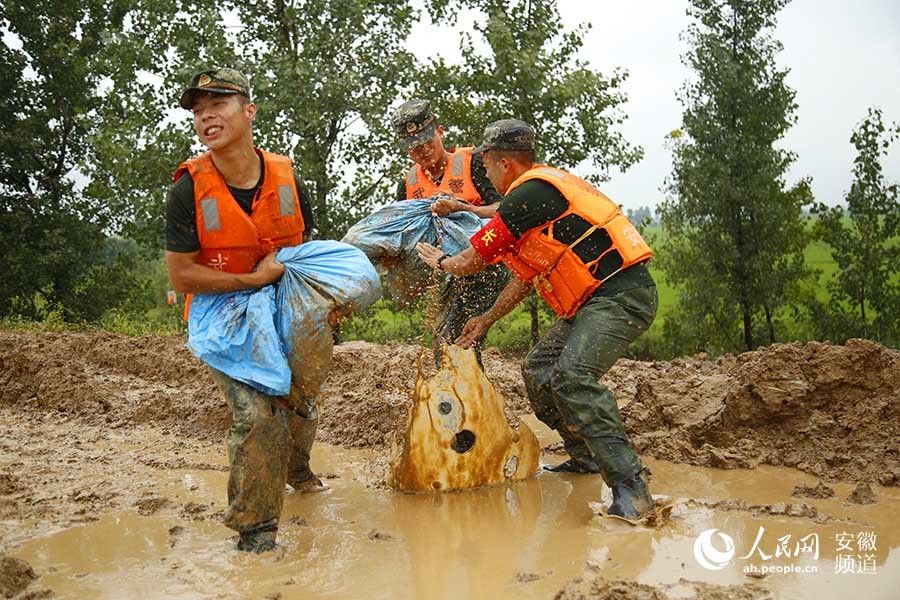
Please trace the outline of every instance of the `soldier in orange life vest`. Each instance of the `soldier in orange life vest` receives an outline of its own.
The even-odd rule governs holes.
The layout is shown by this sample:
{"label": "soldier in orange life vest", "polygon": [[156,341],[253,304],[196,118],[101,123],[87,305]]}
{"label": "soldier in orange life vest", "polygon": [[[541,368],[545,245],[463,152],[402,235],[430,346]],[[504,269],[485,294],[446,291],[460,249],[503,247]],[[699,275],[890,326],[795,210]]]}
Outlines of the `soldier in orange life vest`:
{"label": "soldier in orange life vest", "polygon": [[601,473],[614,495],[608,513],[631,520],[639,519],[654,507],[640,461],[625,432],[613,393],[598,381],[634,340],[649,327],[657,312],[657,287],[644,264],[652,256],[651,250],[615,204],[582,179],[561,170],[535,163],[534,131],[527,123],[512,118],[491,123],[485,130],[484,143],[473,152],[483,153],[487,174],[504,197],[494,218],[471,238],[471,247],[451,258],[425,243],[418,246],[419,256],[430,265],[456,275],[467,275],[502,261],[515,275],[490,309],[468,321],[456,343],[467,346],[484,337],[491,326],[516,306],[533,286],[560,318],[525,358],[523,373],[529,400],[538,418],[559,432],[571,458],[552,470]]}
{"label": "soldier in orange life vest", "polygon": [[[179,165],[167,201],[166,254],[169,276],[176,291],[188,293],[215,293],[263,287],[279,280],[285,268],[274,259],[277,249],[308,241],[314,225],[307,195],[294,172],[290,159],[257,149],[253,143],[252,122],[256,112],[247,79],[232,68],[213,68],[195,74],[180,99],[180,106],[192,111],[195,131],[208,151]],[[309,456],[317,425],[315,398],[306,398],[293,386],[289,397],[277,398],[267,396],[213,369],[211,373],[231,408],[233,420],[227,439],[230,472],[225,525],[240,533],[238,549],[259,552],[274,548],[286,481],[299,491],[318,491],[325,488],[309,467]]]}
{"label": "soldier in orange life vest", "polygon": [[[472,153],[470,147],[446,149],[443,144],[444,128],[438,121],[427,100],[413,99],[402,104],[393,114],[392,123],[400,146],[414,162],[397,186],[396,200],[438,198],[431,205],[432,213],[443,216],[453,212],[468,211],[485,219],[490,218],[496,213],[501,197],[487,176],[481,156]],[[435,322],[435,341],[436,357],[440,357],[440,343],[456,340],[468,318],[488,310],[509,279],[508,272],[498,264],[473,276],[448,278],[441,292],[441,310]],[[475,344],[476,357],[481,365],[480,344]]]}

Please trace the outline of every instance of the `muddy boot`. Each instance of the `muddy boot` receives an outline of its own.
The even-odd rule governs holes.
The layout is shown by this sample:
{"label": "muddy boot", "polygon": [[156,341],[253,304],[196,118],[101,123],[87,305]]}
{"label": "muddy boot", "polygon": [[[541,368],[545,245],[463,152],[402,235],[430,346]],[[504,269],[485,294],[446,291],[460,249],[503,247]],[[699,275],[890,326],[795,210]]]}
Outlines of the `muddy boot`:
{"label": "muddy boot", "polygon": [[596,474],[602,472],[600,466],[592,456],[590,451],[584,440],[580,438],[575,434],[571,433],[566,426],[561,426],[557,430],[561,437],[566,451],[571,458],[557,465],[545,466],[544,469],[551,472],[562,472],[588,474]]}
{"label": "muddy boot", "polygon": [[544,470],[551,472],[561,472],[587,474],[596,474],[601,472],[599,465],[591,458],[573,457],[557,465],[544,465]]}
{"label": "muddy boot", "polygon": [[609,515],[620,517],[629,521],[636,521],[643,517],[655,507],[655,503],[650,493],[641,471],[632,477],[612,486],[613,500],[607,511]]}
{"label": "muddy boot", "polygon": [[307,471],[309,475],[308,478],[291,478],[290,473],[287,482],[293,489],[297,493],[305,494],[322,492],[328,490],[329,486],[323,482],[315,475],[311,471]]}
{"label": "muddy boot", "polygon": [[244,552],[262,553],[276,549],[277,520],[272,519],[240,533],[237,549]]}
{"label": "muddy boot", "polygon": [[613,501],[608,510],[609,515],[632,521],[636,521],[655,506],[642,473],[643,469],[639,459],[633,447],[627,439],[614,436],[603,436],[584,439],[600,468],[604,479],[613,492]]}

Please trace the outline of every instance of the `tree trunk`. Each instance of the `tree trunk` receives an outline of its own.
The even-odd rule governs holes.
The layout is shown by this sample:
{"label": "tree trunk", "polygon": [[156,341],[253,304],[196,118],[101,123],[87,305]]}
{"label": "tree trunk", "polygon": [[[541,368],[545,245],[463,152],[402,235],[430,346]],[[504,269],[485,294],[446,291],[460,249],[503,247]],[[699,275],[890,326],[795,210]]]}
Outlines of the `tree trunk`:
{"label": "tree trunk", "polygon": [[750,302],[746,297],[746,291],[744,290],[741,294],[742,298],[740,303],[743,319],[743,324],[745,348],[748,352],[749,351],[754,349],[752,330],[752,315]]}
{"label": "tree trunk", "polygon": [[862,322],[863,333],[863,337],[868,338],[868,325],[866,317],[865,305],[866,297],[865,280],[861,281],[860,307],[860,311]]}
{"label": "tree trunk", "polygon": [[769,343],[772,344],[776,343],[775,336],[774,327],[772,319],[772,310],[768,304],[764,304],[764,308],[766,319],[769,337]]}

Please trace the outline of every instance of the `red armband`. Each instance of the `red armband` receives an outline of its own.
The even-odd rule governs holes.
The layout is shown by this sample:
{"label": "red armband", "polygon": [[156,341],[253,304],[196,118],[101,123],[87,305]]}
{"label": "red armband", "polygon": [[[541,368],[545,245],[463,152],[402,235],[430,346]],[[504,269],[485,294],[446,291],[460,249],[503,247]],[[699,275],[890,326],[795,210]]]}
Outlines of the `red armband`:
{"label": "red armband", "polygon": [[515,246],[516,238],[509,230],[499,214],[495,214],[483,227],[470,238],[470,245],[484,261],[491,264],[498,262],[503,254],[509,251]]}

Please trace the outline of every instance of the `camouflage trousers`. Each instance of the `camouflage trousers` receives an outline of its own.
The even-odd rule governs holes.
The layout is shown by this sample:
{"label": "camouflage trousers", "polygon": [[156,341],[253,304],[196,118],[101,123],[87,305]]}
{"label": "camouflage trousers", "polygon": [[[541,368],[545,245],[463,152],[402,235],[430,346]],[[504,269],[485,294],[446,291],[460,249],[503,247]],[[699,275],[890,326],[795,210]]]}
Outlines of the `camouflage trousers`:
{"label": "camouflage trousers", "polygon": [[281,397],[268,396],[211,368],[213,378],[223,393],[232,413],[232,424],[226,440],[230,469],[227,492],[229,505],[223,520],[226,526],[239,532],[246,531],[262,524],[272,527],[276,526],[282,510],[285,483],[298,484],[308,480],[314,476],[308,464],[317,426],[318,414],[314,398],[304,398],[298,387],[292,384],[290,396]]}
{"label": "camouflage trousers", "polygon": [[658,301],[656,286],[648,286],[623,291],[610,297],[591,297],[570,320],[558,320],[525,358],[523,374],[530,403],[537,417],[560,434],[568,454],[574,458],[593,458],[600,466],[604,478],[611,487],[641,470],[641,463],[626,434],[613,393],[598,381],[626,351],[629,344],[650,327],[656,313]]}
{"label": "camouflage trousers", "polygon": [[[440,301],[441,309],[436,321],[434,342],[436,363],[440,360],[442,344],[451,344],[461,333],[466,322],[471,318],[485,312],[490,308],[509,281],[510,274],[504,265],[492,265],[475,275],[462,277],[448,277],[442,288]],[[474,346],[477,361],[482,367],[481,342]]]}

